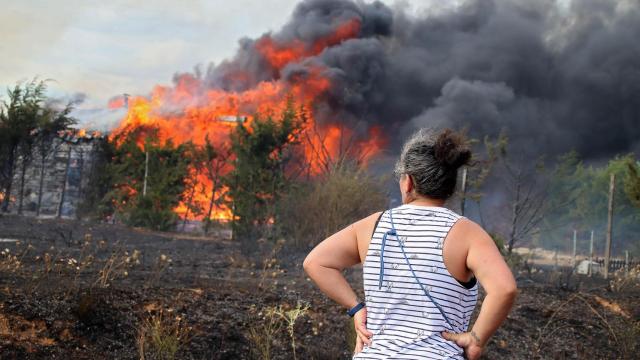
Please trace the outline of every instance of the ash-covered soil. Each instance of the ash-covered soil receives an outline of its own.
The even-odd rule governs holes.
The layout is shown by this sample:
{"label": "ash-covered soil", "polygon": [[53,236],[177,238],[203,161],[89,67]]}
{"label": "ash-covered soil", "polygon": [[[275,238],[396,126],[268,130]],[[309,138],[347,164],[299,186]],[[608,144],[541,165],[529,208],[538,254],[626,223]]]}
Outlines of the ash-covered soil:
{"label": "ash-covered soil", "polygon": [[[53,219],[43,220],[3,215],[0,219],[0,328],[0,359],[141,359],[169,358],[184,359],[240,359],[265,358],[268,352],[273,359],[294,359],[293,341],[296,359],[349,359],[353,348],[353,334],[344,311],[320,293],[304,275],[301,264],[305,254],[286,251],[284,245],[257,241],[251,254],[236,242],[214,236],[207,238],[154,232],[115,225]],[[490,342],[483,357],[488,359],[635,359],[640,349],[640,306],[637,282],[621,278],[611,286],[609,282],[563,272],[530,272],[517,269],[520,293],[512,313]],[[354,269],[346,273],[354,287],[361,292],[360,270]]]}

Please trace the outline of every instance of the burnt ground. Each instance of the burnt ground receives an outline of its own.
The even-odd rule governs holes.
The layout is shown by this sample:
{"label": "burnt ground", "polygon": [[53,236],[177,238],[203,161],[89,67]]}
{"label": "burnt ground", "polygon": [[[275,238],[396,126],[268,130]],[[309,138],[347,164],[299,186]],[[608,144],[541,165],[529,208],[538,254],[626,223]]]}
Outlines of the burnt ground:
{"label": "burnt ground", "polygon": [[[342,309],[323,296],[303,274],[301,264],[304,254],[285,253],[276,245],[257,240],[257,252],[247,255],[236,242],[219,237],[205,238],[127,228],[122,226],[66,220],[42,220],[3,215],[0,219],[0,297],[0,359],[139,359],[170,358],[173,353],[177,359],[239,359],[266,358],[259,353],[269,352],[272,359],[293,359],[294,355],[286,321],[273,311],[293,315],[296,307],[308,306],[308,310],[297,318],[292,325],[297,359],[349,359],[352,349],[353,335],[349,328],[350,322]],[[640,349],[640,290],[635,282],[622,279],[614,283],[558,271],[530,272],[520,268],[516,270],[520,291],[514,310],[486,348],[485,359],[634,359]],[[359,269],[347,273],[355,288],[362,292]]]}

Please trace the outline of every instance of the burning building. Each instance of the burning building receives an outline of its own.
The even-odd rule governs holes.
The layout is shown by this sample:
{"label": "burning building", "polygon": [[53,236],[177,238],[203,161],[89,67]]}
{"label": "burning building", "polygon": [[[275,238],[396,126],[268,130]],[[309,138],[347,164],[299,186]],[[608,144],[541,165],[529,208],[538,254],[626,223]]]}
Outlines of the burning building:
{"label": "burning building", "polygon": [[[208,141],[223,147],[232,128],[239,122],[250,122],[255,114],[282,110],[290,98],[308,114],[303,154],[313,173],[321,173],[332,160],[352,151],[364,155],[364,163],[388,150],[392,155],[409,132],[425,126],[467,127],[471,137],[497,136],[504,128],[512,139],[513,153],[522,153],[525,159],[536,159],[543,151],[553,156],[575,149],[587,160],[597,161],[617,153],[639,152],[640,127],[636,125],[640,102],[636,101],[638,90],[639,46],[633,41],[640,30],[640,8],[635,1],[575,1],[525,2],[509,0],[468,0],[455,7],[416,14],[377,1],[361,2],[345,0],[302,0],[282,28],[254,38],[241,38],[234,56],[195,72],[174,74],[172,85],[157,85],[147,94],[113,98],[108,107],[127,109],[125,114],[111,135],[125,134],[146,126],[157,128],[160,140],[180,144],[190,141],[200,147]],[[68,192],[74,187],[61,177],[74,169],[73,154],[58,150],[57,178],[50,183],[63,184],[46,213],[50,215],[63,214]],[[201,208],[208,209],[214,190],[210,180],[195,174],[192,178],[203,192]],[[31,211],[39,184],[25,184],[22,211]],[[388,171],[392,160],[388,158],[373,165]],[[182,217],[190,217],[184,204],[175,210]],[[35,164],[28,168],[36,172],[26,179],[39,179]],[[86,151],[82,163],[88,162]]]}
{"label": "burning building", "polygon": [[12,182],[13,192],[8,211],[12,213],[48,217],[58,217],[71,218],[78,217],[77,209],[82,202],[92,174],[100,147],[100,142],[104,140],[103,136],[96,132],[90,134],[83,130],[70,130],[60,132],[45,149],[35,146],[26,161],[24,156],[18,159]]}
{"label": "burning building", "polygon": [[315,173],[321,173],[331,161],[355,149],[367,160],[382,153],[383,158],[374,165],[388,171],[392,160],[384,157],[383,150],[396,151],[407,134],[421,127],[466,127],[472,137],[496,136],[505,129],[513,139],[513,151],[531,159],[538,157],[542,147],[552,156],[576,149],[587,159],[597,160],[618,152],[637,151],[639,129],[636,125],[639,103],[633,100],[637,91],[638,47],[632,40],[638,32],[640,9],[633,2],[547,2],[533,3],[508,0],[469,0],[447,10],[428,12],[415,16],[398,7],[391,8],[381,2],[358,2],[346,0],[306,0],[300,2],[283,28],[255,38],[242,38],[235,55],[204,70],[175,74],[172,85],[158,85],[147,95],[114,100],[109,107],[128,106],[127,114],[112,132],[122,134],[143,126],[157,127],[161,138],[179,144],[188,141],[201,146],[207,138],[217,144],[225,142],[235,114],[249,115],[242,120],[252,121],[250,115],[283,109],[288,97],[305,108],[309,118],[304,139],[306,161]]}

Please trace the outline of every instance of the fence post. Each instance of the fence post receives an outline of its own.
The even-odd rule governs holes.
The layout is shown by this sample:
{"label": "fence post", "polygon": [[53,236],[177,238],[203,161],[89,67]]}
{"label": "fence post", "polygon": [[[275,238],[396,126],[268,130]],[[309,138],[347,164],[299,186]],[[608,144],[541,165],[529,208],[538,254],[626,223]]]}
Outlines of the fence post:
{"label": "fence post", "polygon": [[593,250],[594,232],[595,231],[591,230],[590,240],[589,257],[588,272],[588,276],[592,276],[592,265],[594,252]]}
{"label": "fence post", "polygon": [[629,271],[629,254],[628,250],[625,250],[625,272],[628,273]]}
{"label": "fence post", "polygon": [[572,259],[572,266],[575,272],[576,263],[576,259],[577,235],[577,231],[575,228],[573,231],[573,240]]}

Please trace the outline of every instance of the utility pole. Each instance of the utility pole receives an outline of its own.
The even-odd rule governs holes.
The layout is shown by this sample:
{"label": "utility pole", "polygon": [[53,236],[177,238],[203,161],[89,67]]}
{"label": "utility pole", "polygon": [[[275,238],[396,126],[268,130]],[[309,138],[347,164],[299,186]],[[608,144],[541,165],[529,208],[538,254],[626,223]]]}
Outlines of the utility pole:
{"label": "utility pole", "polygon": [[461,192],[461,215],[464,216],[465,208],[466,193],[467,179],[467,166],[463,167],[462,177]]}
{"label": "utility pole", "polygon": [[149,153],[147,149],[145,152],[145,168],[143,184],[143,197],[146,196],[147,188],[148,167],[149,157]]}
{"label": "utility pole", "polygon": [[589,258],[588,271],[588,275],[591,276],[592,276],[592,265],[594,252],[593,248],[594,238],[594,232],[595,231],[591,230],[590,243]]}
{"label": "utility pole", "polygon": [[608,206],[608,219],[606,240],[605,253],[604,278],[607,279],[608,278],[610,258],[611,253],[612,233],[613,211],[614,202],[615,180],[615,174],[612,173],[610,176],[609,197]]}

